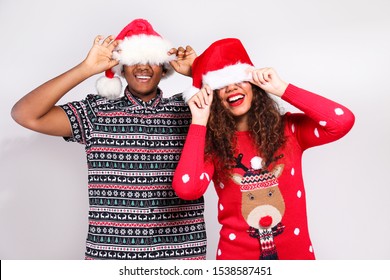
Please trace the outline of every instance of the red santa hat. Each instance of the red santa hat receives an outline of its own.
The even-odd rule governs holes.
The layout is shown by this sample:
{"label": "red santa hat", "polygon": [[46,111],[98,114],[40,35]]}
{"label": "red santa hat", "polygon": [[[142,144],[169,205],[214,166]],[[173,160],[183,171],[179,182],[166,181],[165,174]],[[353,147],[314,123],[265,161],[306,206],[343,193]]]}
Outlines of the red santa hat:
{"label": "red santa hat", "polygon": [[216,41],[212,44],[200,55],[194,60],[192,67],[192,73],[193,83],[191,88],[183,92],[183,97],[186,102],[201,89],[204,84],[207,84],[213,90],[225,87],[230,84],[251,80],[251,75],[249,70],[254,67],[244,47],[239,39],[233,38],[227,38]]}
{"label": "red santa hat", "polygon": [[113,58],[119,61],[119,64],[105,72],[105,76],[98,79],[96,86],[99,95],[112,99],[118,98],[122,92],[122,86],[121,79],[117,75],[123,77],[122,71],[124,65],[149,64],[162,64],[167,72],[164,78],[173,73],[173,69],[168,62],[176,58],[174,55],[168,55],[168,52],[172,47],[171,43],[165,39],[164,39],[156,32],[148,21],[144,19],[136,19],[131,22],[117,35],[116,40],[121,40],[121,42],[114,51],[112,57]]}

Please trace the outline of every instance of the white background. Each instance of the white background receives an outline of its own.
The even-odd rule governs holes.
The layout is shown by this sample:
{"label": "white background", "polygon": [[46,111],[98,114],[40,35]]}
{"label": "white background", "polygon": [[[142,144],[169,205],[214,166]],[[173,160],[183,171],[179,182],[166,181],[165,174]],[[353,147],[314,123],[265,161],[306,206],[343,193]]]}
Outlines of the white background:
{"label": "white background", "polygon": [[[284,80],[337,101],[351,109],[355,113],[356,123],[350,133],[339,141],[307,151],[304,156],[304,176],[307,195],[309,227],[317,258],[324,260],[390,259],[390,243],[388,235],[390,230],[390,185],[387,179],[390,171],[389,156],[390,124],[390,2],[386,0],[329,0],[325,1],[303,0],[205,0],[191,1],[165,0],[131,1],[107,1],[0,0],[0,80],[1,84],[0,121],[0,259],[83,259],[84,255],[88,207],[86,162],[83,145],[67,143],[60,138],[38,134],[18,126],[10,117],[10,110],[16,101],[38,85],[76,65],[84,59],[96,35],[117,35],[122,28],[135,18],[145,18],[151,22],[157,32],[177,46],[190,44],[199,54],[213,41],[226,37],[237,37],[241,39],[256,67],[273,66]],[[214,259],[217,245],[219,227],[216,217],[216,198],[212,186],[206,194],[206,216],[209,244],[208,259]],[[177,75],[160,84],[166,96],[180,92],[190,86],[191,79]],[[97,77],[93,77],[70,92],[60,103],[82,99],[87,93],[93,93]],[[285,103],[280,103],[285,110],[296,110]]]}

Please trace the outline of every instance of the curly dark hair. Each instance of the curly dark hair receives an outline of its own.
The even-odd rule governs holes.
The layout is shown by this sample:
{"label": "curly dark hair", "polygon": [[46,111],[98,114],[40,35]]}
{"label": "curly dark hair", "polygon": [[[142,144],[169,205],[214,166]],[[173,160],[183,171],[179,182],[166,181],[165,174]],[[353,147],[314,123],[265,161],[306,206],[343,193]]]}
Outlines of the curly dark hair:
{"label": "curly dark hair", "polygon": [[[275,152],[285,143],[284,126],[283,117],[276,101],[258,86],[252,84],[253,98],[248,117],[250,130],[259,154],[264,159],[266,167],[272,162]],[[206,159],[213,161],[215,165],[217,173],[221,175],[229,173],[225,171],[232,169],[236,163],[234,156],[236,149],[237,140],[235,134],[236,130],[236,122],[233,116],[223,106],[216,89],[214,92],[214,100],[211,106],[211,111],[207,126],[206,143],[205,155]]]}

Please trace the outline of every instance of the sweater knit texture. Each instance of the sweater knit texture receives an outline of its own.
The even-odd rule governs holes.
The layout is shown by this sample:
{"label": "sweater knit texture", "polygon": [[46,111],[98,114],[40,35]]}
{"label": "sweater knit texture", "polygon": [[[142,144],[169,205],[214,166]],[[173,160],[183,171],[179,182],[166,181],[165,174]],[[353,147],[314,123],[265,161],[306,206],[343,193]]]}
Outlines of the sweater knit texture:
{"label": "sweater knit texture", "polygon": [[111,100],[94,95],[88,95],[85,100],[69,103],[62,106],[72,125],[73,137],[65,139],[85,145],[88,169],[89,211],[89,223],[85,259],[206,259],[206,233],[203,214],[204,210],[203,198],[185,200],[178,198],[172,188],[172,178],[183,147],[191,117],[189,109],[179,95],[164,99],[159,89],[157,97],[145,103],[134,96],[126,89],[123,98]]}
{"label": "sweater knit texture", "polygon": [[286,144],[275,153],[273,162],[268,166],[260,166],[261,155],[257,154],[251,134],[247,131],[236,132],[238,150],[235,155],[237,164],[226,180],[218,178],[212,162],[204,161],[204,154],[206,127],[198,125],[191,125],[178,167],[175,174],[173,186],[179,196],[186,199],[196,199],[203,195],[212,179],[218,198],[218,220],[221,225],[220,237],[216,255],[216,259],[239,259],[244,260],[267,259],[303,259],[307,260],[316,259],[308,228],[305,191],[302,174],[302,154],[306,149],[334,141],[342,137],[352,128],[354,121],[354,116],[350,110],[339,104],[323,97],[290,84],[281,98],[298,108],[300,113],[288,113],[284,114]]}

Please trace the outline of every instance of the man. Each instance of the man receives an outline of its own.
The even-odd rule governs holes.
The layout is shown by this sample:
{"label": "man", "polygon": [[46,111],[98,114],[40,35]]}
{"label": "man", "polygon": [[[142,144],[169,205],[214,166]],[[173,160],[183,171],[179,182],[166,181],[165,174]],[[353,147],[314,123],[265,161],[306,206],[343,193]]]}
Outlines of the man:
{"label": "man", "polygon": [[[185,201],[178,198],[171,186],[173,174],[178,161],[191,118],[189,109],[184,103],[180,95],[164,98],[158,86],[161,79],[166,78],[174,70],[187,76],[191,76],[191,66],[196,54],[191,47],[173,49],[169,43],[158,34],[146,20],[136,19],[126,26],[115,39],[112,35],[106,38],[97,36],[85,60],[70,70],[38,87],[19,100],[12,109],[12,117],[22,126],[44,134],[62,136],[65,140],[85,144],[88,165],[89,211],[89,226],[86,244],[86,259],[205,259],[206,251],[206,234],[203,216],[204,207],[203,198],[191,201]],[[97,83],[98,95],[89,95],[83,100],[57,106],[57,102],[73,88],[88,78],[105,70],[105,77],[100,78]],[[116,75],[120,75],[128,82],[122,97],[121,92],[121,81]]]}

